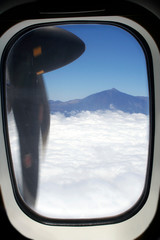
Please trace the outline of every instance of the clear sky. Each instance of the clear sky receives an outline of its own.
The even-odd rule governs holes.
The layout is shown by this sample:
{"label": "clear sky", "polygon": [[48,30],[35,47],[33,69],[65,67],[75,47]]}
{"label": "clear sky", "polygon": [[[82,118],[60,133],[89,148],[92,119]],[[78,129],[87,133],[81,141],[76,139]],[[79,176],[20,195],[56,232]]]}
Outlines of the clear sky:
{"label": "clear sky", "polygon": [[113,88],[115,88],[123,92],[136,96],[148,96],[148,85],[146,63],[145,57],[142,48],[136,39],[129,33],[127,31],[115,26],[110,25],[86,24],[75,25],[63,25],[61,27],[75,34],[85,43],[86,49],[84,53],[75,61],[61,68],[48,73],[44,74],[44,78],[49,99],[65,101],[75,99],[80,99],[97,92]]}

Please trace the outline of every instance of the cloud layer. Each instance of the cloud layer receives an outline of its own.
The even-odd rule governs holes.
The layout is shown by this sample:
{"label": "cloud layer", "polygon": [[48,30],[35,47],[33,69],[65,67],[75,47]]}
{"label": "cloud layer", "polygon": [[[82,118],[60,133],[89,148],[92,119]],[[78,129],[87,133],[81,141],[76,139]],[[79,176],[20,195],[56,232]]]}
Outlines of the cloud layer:
{"label": "cloud layer", "polygon": [[[110,111],[100,111],[92,112],[86,111],[70,117],[66,117],[62,114],[58,113],[51,116],[51,128],[47,146],[45,152],[41,151],[39,190],[37,205],[35,211],[42,215],[53,218],[91,218],[115,216],[122,213],[132,207],[138,200],[142,193],[144,187],[147,163],[149,134],[149,125],[148,116],[141,114],[130,114],[119,111],[114,112]],[[17,157],[18,153],[17,137],[12,123],[10,126],[10,132],[15,170],[17,174],[17,181],[20,187],[19,162]]]}

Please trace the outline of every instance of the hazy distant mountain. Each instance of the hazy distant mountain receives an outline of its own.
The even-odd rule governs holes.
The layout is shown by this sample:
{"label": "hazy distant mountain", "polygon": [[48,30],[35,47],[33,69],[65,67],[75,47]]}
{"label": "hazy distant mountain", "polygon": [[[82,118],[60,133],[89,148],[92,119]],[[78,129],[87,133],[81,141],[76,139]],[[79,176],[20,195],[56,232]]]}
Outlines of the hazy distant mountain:
{"label": "hazy distant mountain", "polygon": [[130,113],[139,113],[148,114],[149,112],[149,97],[134,96],[121,92],[114,88],[113,89],[107,90],[90,95],[82,99],[78,99],[67,101],[66,102],[49,100],[50,110],[52,114],[56,112],[59,112],[67,114],[65,115],[75,112],[87,111],[108,110],[113,110],[111,111],[119,110]]}

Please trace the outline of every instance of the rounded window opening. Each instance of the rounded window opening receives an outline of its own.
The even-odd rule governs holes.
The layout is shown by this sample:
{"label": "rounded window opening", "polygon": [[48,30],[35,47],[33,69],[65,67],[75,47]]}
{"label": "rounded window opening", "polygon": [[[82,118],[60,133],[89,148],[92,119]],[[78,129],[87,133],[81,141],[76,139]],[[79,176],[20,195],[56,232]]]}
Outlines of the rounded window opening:
{"label": "rounded window opening", "polygon": [[109,24],[91,24],[69,24],[53,26],[42,26],[29,31],[16,40],[9,52],[6,62],[6,77],[5,81],[6,93],[6,105],[10,148],[15,179],[17,188],[21,197],[27,206],[43,217],[59,219],[91,219],[115,217],[131,209],[140,199],[144,191],[147,172],[150,135],[150,122],[149,89],[146,59],[142,46],[132,34],[120,27]]}

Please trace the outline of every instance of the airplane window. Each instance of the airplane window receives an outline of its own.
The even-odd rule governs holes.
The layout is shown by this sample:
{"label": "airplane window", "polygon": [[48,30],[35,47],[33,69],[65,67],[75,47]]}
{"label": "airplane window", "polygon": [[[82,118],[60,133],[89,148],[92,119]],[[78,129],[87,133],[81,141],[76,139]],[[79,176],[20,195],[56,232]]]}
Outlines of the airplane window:
{"label": "airplane window", "polygon": [[14,174],[13,178],[16,184],[17,193],[27,206],[40,216],[54,219],[90,219],[115,217],[124,213],[136,205],[143,194],[147,175],[149,141],[150,137],[150,120],[149,89],[146,58],[141,44],[131,33],[121,27],[110,24],[81,23],[77,24],[69,24],[53,26],[42,26],[28,31],[15,41],[9,51],[6,61],[6,77],[5,81],[6,97],[6,110],[11,160]]}

